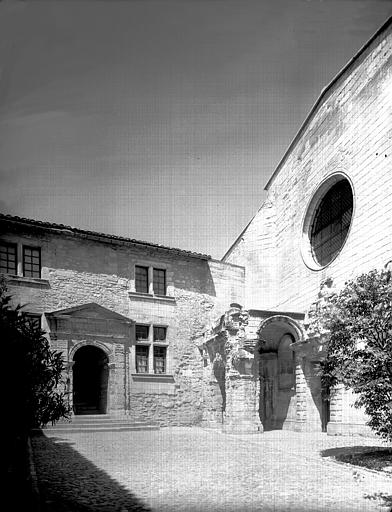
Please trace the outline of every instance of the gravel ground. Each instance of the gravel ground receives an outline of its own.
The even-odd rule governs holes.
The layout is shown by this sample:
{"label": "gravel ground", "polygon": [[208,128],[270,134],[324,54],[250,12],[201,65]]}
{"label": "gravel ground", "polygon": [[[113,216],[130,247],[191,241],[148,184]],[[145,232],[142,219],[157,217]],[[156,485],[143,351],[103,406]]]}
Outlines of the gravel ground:
{"label": "gravel ground", "polygon": [[191,512],[224,512],[343,511],[391,511],[392,478],[382,474],[359,469],[332,461],[331,457],[322,456],[322,451],[338,447],[361,446],[382,446],[381,442],[375,438],[352,437],[333,437],[320,433],[300,433],[285,431],[277,431],[251,435],[231,435],[199,428],[176,427],[152,431],[59,434],[51,433],[32,438],[35,463],[41,492],[48,512],[118,511]]}

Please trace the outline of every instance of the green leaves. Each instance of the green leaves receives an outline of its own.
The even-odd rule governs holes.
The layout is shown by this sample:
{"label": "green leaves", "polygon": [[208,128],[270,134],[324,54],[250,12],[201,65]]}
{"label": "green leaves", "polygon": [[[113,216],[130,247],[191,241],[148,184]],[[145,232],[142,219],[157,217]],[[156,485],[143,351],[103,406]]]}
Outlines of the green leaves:
{"label": "green leaves", "polygon": [[31,427],[41,427],[50,422],[54,422],[70,413],[64,385],[61,383],[64,368],[62,354],[51,350],[49,342],[44,335],[45,334],[36,323],[32,322],[22,310],[21,306],[12,307],[11,298],[7,294],[4,281],[0,279],[0,330],[2,334],[5,354],[5,377],[7,385],[6,408],[8,417],[15,425],[15,429],[28,431]]}
{"label": "green leaves", "polygon": [[328,307],[319,313],[319,321],[329,332],[326,350],[326,357],[321,366],[323,384],[328,387],[341,383],[350,388],[358,395],[356,406],[363,407],[370,418],[368,424],[379,436],[392,441],[392,364],[392,286],[391,271],[374,271],[361,275],[354,280],[348,281],[341,292],[330,297]]}

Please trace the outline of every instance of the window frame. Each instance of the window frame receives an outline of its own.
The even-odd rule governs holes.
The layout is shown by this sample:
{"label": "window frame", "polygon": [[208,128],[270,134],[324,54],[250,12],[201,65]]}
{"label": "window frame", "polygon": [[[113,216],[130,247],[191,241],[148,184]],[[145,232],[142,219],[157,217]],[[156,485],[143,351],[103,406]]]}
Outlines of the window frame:
{"label": "window frame", "polygon": [[335,258],[342,248],[345,242],[351,224],[353,207],[353,197],[351,188],[347,180],[339,180],[330,187],[321,198],[314,211],[309,233],[310,244],[313,258],[318,265],[322,266],[326,266]]}
{"label": "window frame", "polygon": [[[152,297],[157,297],[164,298],[168,297],[167,292],[168,285],[167,268],[153,263],[147,263],[139,262],[134,265],[134,284],[133,286],[136,294],[144,295]],[[143,286],[143,291],[138,285],[137,273],[139,268],[142,268],[146,270],[147,278],[146,286]],[[157,273],[161,273],[160,283],[159,284],[158,277]],[[163,283],[163,290],[162,287],[162,281]],[[160,293],[163,291],[165,293]],[[161,289],[158,288],[161,286]]]}
{"label": "window frame", "polygon": [[[167,347],[166,345],[162,345],[154,344],[153,347],[153,366],[154,374],[157,375],[163,375],[167,374]],[[157,362],[159,361],[163,361],[163,371],[158,373],[157,368]],[[156,352],[161,351],[163,352],[163,356],[158,356],[157,357]]]}
{"label": "window frame", "polygon": [[[168,352],[169,347],[168,338],[168,325],[156,324],[136,323],[135,328],[134,367],[136,374],[140,374],[139,368],[138,353],[141,350],[137,347],[148,347],[147,370],[145,373],[151,376],[156,375],[168,375],[168,369],[169,365]],[[145,339],[138,338],[136,334],[137,327],[143,327],[148,328],[149,337]],[[158,367],[163,367],[163,371],[158,371]],[[158,361],[164,361],[159,365]]]}
{"label": "window frame", "polygon": [[[137,344],[135,348],[135,369],[136,373],[141,374],[149,374],[149,370],[150,350],[150,345],[148,344]],[[145,365],[142,366],[146,368],[146,371],[140,371],[140,367],[141,367],[139,358],[142,358],[145,357]],[[138,354],[138,352],[140,352],[144,349],[145,349],[147,353],[147,355]]]}
{"label": "window frame", "polygon": [[[134,277],[135,281],[135,291],[138,293],[149,293],[149,267],[147,266],[139,265],[135,265]],[[143,290],[138,289],[138,284],[137,286],[138,278],[138,269],[142,269],[146,271],[146,276],[145,288],[143,285]]]}
{"label": "window frame", "polygon": [[1,273],[14,276],[18,275],[18,245],[17,243],[9,242],[1,240],[0,243],[0,247],[3,247],[8,249],[12,248],[14,249],[14,256],[15,260],[14,263],[15,268],[15,272],[10,272],[9,269],[9,260],[8,256],[9,256],[8,250],[7,250],[6,254],[7,256],[6,263],[7,263],[6,267],[6,271],[1,270]]}
{"label": "window frame", "polygon": [[[41,263],[41,247],[35,246],[26,245],[22,244],[22,271],[23,277],[31,278],[36,279],[40,279],[41,277],[42,266]],[[29,263],[30,267],[37,266],[37,264],[32,261],[34,257],[33,252],[33,251],[37,251],[38,252],[38,269],[39,267],[38,274],[40,275],[26,275],[26,264],[27,266],[26,257],[26,250],[30,250],[32,253],[30,256],[31,260]],[[33,270],[30,270],[31,273],[33,273]]]}
{"label": "window frame", "polygon": [[[344,171],[338,170],[328,175],[322,182],[317,184],[310,195],[310,198],[304,210],[301,226],[302,232],[300,239],[300,252],[304,265],[313,271],[321,271],[333,263],[347,247],[347,243],[356,218],[356,193],[351,179]],[[334,185],[343,180],[347,181],[351,189],[352,197],[352,207],[350,224],[347,231],[345,239],[339,249],[330,261],[324,264],[318,263],[313,254],[310,236],[313,222],[317,211],[323,198]]]}

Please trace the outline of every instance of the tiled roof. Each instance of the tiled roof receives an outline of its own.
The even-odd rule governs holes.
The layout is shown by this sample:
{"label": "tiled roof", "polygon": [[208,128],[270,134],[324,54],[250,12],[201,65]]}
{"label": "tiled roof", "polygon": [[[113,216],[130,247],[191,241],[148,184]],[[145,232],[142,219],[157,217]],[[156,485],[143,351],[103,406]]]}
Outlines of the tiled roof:
{"label": "tiled roof", "polygon": [[211,259],[211,256],[203,254],[165,246],[158,244],[142,241],[120,236],[87,230],[65,225],[14,216],[0,213],[0,223],[7,224],[16,224],[25,225],[44,230],[65,232],[67,234],[72,234],[78,237],[92,239],[109,243],[124,245],[133,245],[140,246],[167,251],[186,257],[189,257],[207,260]]}

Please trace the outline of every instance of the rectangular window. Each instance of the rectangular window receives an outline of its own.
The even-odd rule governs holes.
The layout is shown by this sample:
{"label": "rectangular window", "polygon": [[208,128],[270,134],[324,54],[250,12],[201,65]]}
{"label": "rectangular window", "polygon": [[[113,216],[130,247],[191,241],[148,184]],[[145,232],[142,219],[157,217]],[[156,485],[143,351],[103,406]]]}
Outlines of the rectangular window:
{"label": "rectangular window", "polygon": [[154,294],[159,295],[166,295],[166,270],[162,269],[155,269],[154,267],[153,272],[153,286]]}
{"label": "rectangular window", "polygon": [[41,253],[40,248],[34,247],[23,246],[23,275],[26,277],[41,278]]}
{"label": "rectangular window", "polygon": [[166,369],[166,347],[154,346],[154,373],[157,374],[161,374],[165,373]]}
{"label": "rectangular window", "polygon": [[145,325],[136,325],[135,328],[136,339],[137,341],[144,340],[148,340],[149,338],[149,326]]}
{"label": "rectangular window", "polygon": [[35,329],[41,328],[41,315],[32,313],[26,313],[26,319],[30,326],[34,328]]}
{"label": "rectangular window", "polygon": [[148,293],[149,291],[148,274],[148,267],[140,266],[135,266],[135,288],[136,292],[144,293]]}
{"label": "rectangular window", "polygon": [[148,364],[149,346],[144,346],[138,345],[135,347],[136,351],[136,372],[139,373],[148,373]]}
{"label": "rectangular window", "polygon": [[17,248],[16,244],[6,243],[2,242],[0,246],[0,272],[10,274],[17,275]]}
{"label": "rectangular window", "polygon": [[166,327],[154,327],[154,342],[159,341],[166,341]]}

